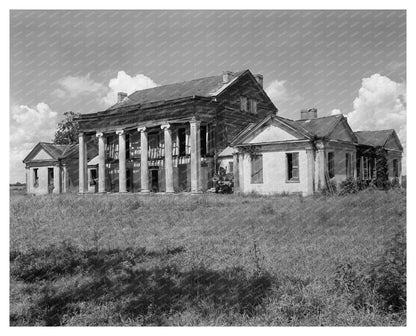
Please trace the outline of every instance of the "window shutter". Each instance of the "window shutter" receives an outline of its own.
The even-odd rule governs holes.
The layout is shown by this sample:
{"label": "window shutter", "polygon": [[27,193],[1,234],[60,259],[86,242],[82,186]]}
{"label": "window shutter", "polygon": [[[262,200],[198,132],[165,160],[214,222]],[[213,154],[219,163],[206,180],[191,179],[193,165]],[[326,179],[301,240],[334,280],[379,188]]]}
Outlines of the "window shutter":
{"label": "window shutter", "polygon": [[240,96],[240,106],[241,104],[240,109],[243,111],[247,111],[247,97],[243,96]]}
{"label": "window shutter", "polygon": [[335,176],[334,171],[334,152],[328,152],[328,161],[327,166],[329,178],[333,178]]}
{"label": "window shutter", "polygon": [[251,183],[263,183],[263,159],[262,155],[256,155],[251,158]]}
{"label": "window shutter", "polygon": [[292,156],[292,176],[294,180],[298,180],[299,178],[299,166],[298,153],[293,153]]}
{"label": "window shutter", "polygon": [[255,114],[257,114],[257,101],[255,99],[251,99],[251,112]]}

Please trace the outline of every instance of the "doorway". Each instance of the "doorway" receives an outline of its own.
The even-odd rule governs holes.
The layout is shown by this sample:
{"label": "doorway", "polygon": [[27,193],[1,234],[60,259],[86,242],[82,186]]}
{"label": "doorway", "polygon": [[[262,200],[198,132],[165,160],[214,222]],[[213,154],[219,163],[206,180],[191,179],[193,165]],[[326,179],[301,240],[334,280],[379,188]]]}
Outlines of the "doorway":
{"label": "doorway", "polygon": [[152,169],[154,170],[150,170],[151,174],[151,191],[154,192],[158,192],[159,190],[159,181],[158,172],[160,172],[156,169]]}
{"label": "doorway", "polygon": [[129,168],[127,168],[126,171],[126,187],[128,192],[132,192],[134,191],[133,184],[133,169]]}
{"label": "doorway", "polygon": [[48,181],[47,179],[48,192],[49,194],[53,192],[54,186],[54,168],[48,168]]}

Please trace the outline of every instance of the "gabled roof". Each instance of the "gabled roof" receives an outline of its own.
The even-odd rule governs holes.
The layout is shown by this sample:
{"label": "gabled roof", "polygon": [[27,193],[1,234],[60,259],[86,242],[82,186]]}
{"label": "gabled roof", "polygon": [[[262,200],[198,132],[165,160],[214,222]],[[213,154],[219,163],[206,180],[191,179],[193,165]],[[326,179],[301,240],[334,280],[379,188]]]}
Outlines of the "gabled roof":
{"label": "gabled roof", "polygon": [[218,157],[226,157],[233,156],[234,149],[232,147],[228,146],[225,149],[218,154]]}
{"label": "gabled roof", "polygon": [[166,101],[188,97],[196,96],[205,97],[209,97],[214,96],[222,92],[225,87],[227,87],[239,77],[250,70],[246,70],[238,72],[232,73],[232,77],[228,83],[223,83],[223,75],[206,77],[182,82],[159,86],[152,88],[136,91],[128,96],[120,103],[114,105],[106,110],[112,110],[120,107],[124,107],[132,105],[141,105],[161,101]]}
{"label": "gabled roof", "polygon": [[296,125],[303,128],[309,132],[312,135],[316,137],[321,138],[327,137],[331,133],[342,118],[344,118],[342,114],[337,114],[339,115],[334,115],[323,117],[312,119],[305,119],[293,121]]}
{"label": "gabled roof", "polygon": [[[313,139],[326,138],[331,139],[331,134],[338,124],[344,120],[345,122],[345,117],[341,114],[318,118],[299,120],[293,120],[274,115],[269,116],[258,123],[253,125],[253,124],[248,125],[243,131],[232,140],[232,144],[242,143],[247,137],[269,121],[274,120],[288,127],[298,134],[300,138]],[[349,132],[355,141],[355,136],[348,126]]]}
{"label": "gabled roof", "polygon": [[401,144],[394,129],[386,129],[388,130],[365,131],[360,131],[354,132],[357,138],[360,145],[363,145],[377,147],[384,147],[390,137],[394,137],[399,146],[401,150],[403,149]]}
{"label": "gabled roof", "polygon": [[88,162],[88,166],[93,165],[98,165],[99,163],[99,155],[97,155]]}
{"label": "gabled roof", "polygon": [[77,145],[76,144],[70,145],[59,145],[52,143],[43,142],[39,142],[25,158],[22,163],[26,163],[28,161],[36,154],[42,149],[51,156],[54,160],[58,160],[66,157],[66,156],[70,151],[73,147],[77,147]]}

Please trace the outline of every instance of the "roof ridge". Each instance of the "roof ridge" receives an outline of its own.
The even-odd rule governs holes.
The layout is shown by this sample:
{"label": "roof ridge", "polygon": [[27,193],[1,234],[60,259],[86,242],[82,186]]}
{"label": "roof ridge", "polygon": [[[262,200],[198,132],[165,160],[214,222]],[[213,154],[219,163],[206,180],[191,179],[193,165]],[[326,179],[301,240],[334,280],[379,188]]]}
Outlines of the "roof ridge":
{"label": "roof ridge", "polygon": [[319,117],[314,118],[310,119],[299,119],[294,121],[301,121],[312,120],[321,119],[335,117],[341,117],[344,115],[342,114],[334,114],[336,115],[331,115]]}
{"label": "roof ridge", "polygon": [[393,128],[389,129],[375,130],[368,130],[358,131],[354,131],[354,133],[365,132],[380,132],[391,131],[395,131],[395,129],[391,129]]}
{"label": "roof ridge", "polygon": [[[180,84],[183,83],[187,83],[200,80],[203,79],[219,77],[222,77],[221,73],[219,76],[218,74],[216,75],[205,76],[188,80],[178,81],[180,82],[174,82],[166,84],[160,85],[155,86],[155,87],[138,90],[134,91],[132,94],[139,91],[144,91],[153,89],[158,88],[162,88],[167,86]],[[240,74],[250,69],[245,69],[247,70],[232,72],[234,74]]]}

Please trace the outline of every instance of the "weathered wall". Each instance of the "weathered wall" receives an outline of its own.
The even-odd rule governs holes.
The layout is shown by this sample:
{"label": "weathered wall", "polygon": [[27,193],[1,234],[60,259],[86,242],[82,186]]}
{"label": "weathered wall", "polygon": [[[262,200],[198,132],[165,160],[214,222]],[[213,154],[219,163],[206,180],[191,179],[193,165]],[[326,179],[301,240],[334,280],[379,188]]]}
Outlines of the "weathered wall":
{"label": "weathered wall", "polygon": [[334,152],[334,171],[335,175],[333,179],[339,184],[347,178],[346,169],[346,153],[350,153],[352,158],[351,166],[352,168],[352,176],[354,176],[356,168],[356,147],[352,144],[330,144],[326,147],[325,152],[326,157],[325,164],[325,168],[328,169],[328,152]]}
{"label": "weathered wall", "polygon": [[[29,188],[29,192],[30,194],[41,195],[47,194],[49,193],[48,186],[48,168],[52,168],[53,170],[54,166],[52,164],[51,166],[31,167],[30,166],[29,173],[30,181]],[[34,169],[38,168],[38,185],[36,188],[34,185]]]}
{"label": "weathered wall", "polygon": [[398,160],[398,165],[399,179],[401,178],[402,166],[402,157],[401,153],[393,151],[387,151],[387,156],[388,172],[388,176],[391,181],[394,177],[393,160],[396,159]]}
{"label": "weathered wall", "polygon": [[263,152],[263,183],[257,184],[251,184],[251,159],[249,154],[239,154],[241,162],[242,159],[243,179],[242,183],[240,183],[241,191],[246,193],[253,192],[257,192],[263,194],[288,193],[301,193],[305,195],[307,194],[308,173],[307,172],[307,161],[306,150],[296,150],[299,154],[299,182],[287,182],[286,153],[286,151],[281,151]]}

